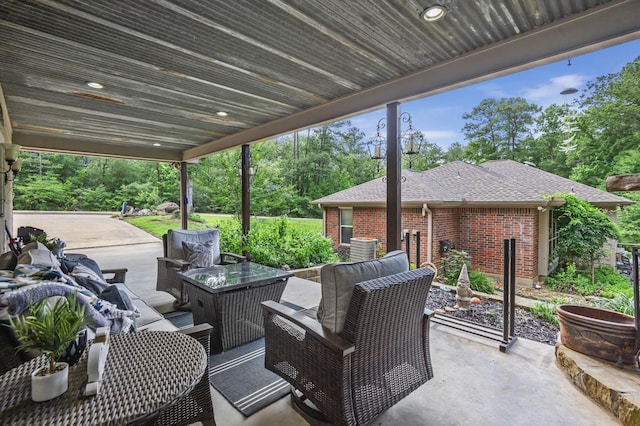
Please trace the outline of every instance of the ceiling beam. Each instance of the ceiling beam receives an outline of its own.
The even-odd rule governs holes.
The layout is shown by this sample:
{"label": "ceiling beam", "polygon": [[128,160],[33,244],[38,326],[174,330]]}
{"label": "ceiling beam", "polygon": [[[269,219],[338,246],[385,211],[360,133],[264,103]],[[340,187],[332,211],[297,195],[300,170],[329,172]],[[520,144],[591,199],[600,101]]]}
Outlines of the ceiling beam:
{"label": "ceiling beam", "polygon": [[0,109],[2,113],[2,123],[0,123],[0,143],[12,143],[12,134],[13,132],[7,105],[2,86],[0,83]]}
{"label": "ceiling beam", "polygon": [[79,155],[96,156],[164,162],[178,162],[182,161],[182,156],[180,152],[158,148],[106,144],[53,136],[46,136],[23,133],[16,133],[13,137],[14,143],[21,145],[25,150],[32,151],[40,151]]}
{"label": "ceiling beam", "polygon": [[586,12],[531,31],[409,75],[292,115],[209,142],[203,145],[185,150],[183,154],[183,161],[201,157],[249,143],[257,142],[305,128],[312,127],[380,108],[391,102],[399,101],[403,102],[440,93],[490,79],[521,71],[563,59],[640,38],[640,0],[622,0],[607,3]]}

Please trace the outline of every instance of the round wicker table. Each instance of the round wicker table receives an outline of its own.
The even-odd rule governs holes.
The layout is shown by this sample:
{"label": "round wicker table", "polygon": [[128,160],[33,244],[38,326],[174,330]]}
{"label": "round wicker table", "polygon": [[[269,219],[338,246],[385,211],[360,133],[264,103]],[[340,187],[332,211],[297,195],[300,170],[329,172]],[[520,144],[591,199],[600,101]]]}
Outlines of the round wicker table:
{"label": "round wicker table", "polygon": [[87,377],[87,363],[86,352],[78,363],[69,370],[69,390],[59,397],[45,402],[34,402],[31,398],[30,374],[45,363],[45,358],[41,356],[19,366],[0,377],[0,418],[3,424],[67,424],[71,425],[86,424],[122,424],[143,423],[151,420],[191,391],[203,376],[207,363],[207,356],[203,346],[196,340],[178,332],[153,331],[112,336],[100,391],[97,396],[87,397],[82,396]]}

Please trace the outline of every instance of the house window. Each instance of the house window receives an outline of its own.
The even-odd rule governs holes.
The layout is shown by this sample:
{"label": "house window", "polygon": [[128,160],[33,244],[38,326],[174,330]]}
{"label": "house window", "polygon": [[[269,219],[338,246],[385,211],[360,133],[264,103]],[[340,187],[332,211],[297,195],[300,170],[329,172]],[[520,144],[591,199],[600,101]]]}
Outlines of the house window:
{"label": "house window", "polygon": [[353,208],[340,208],[340,244],[349,244],[353,234]]}
{"label": "house window", "polygon": [[549,273],[553,272],[558,265],[558,258],[555,254],[555,249],[558,243],[559,228],[558,224],[558,220],[559,212],[555,209],[551,209],[549,213],[549,266],[548,271]]}

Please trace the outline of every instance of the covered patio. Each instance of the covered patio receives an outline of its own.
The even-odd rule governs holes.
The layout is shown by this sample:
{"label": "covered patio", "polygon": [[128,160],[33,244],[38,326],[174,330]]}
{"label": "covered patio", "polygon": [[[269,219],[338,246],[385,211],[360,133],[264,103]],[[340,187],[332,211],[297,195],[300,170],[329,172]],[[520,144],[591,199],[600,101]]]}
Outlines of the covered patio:
{"label": "covered patio", "polygon": [[[609,411],[601,407],[575,387],[556,363],[553,346],[520,338],[507,354],[501,353],[495,341],[472,336],[435,323],[431,329],[431,346],[435,377],[378,418],[373,424],[386,426],[451,425],[485,424],[490,425],[591,425],[595,426],[621,424]],[[148,237],[124,236],[117,228],[130,226],[104,216],[101,222],[74,221],[71,214],[41,214],[20,212],[17,218],[18,224],[28,223],[54,230],[68,242],[70,252],[81,252],[95,259],[106,268],[127,267],[127,284],[147,302],[159,309],[172,305],[173,297],[164,292],[155,291],[155,277],[145,272],[155,268],[155,258],[163,253],[161,241],[149,242]],[[261,426],[265,425],[300,426],[309,424],[294,410],[287,395],[249,417],[245,417],[229,403],[227,399],[212,387],[213,404],[216,424],[223,425]],[[640,392],[635,381],[625,381],[621,370],[585,356],[583,361],[577,358],[580,354],[572,353],[574,357],[590,376],[594,385],[609,386],[615,391],[624,391],[629,405],[640,406]],[[299,278],[291,278],[283,295],[284,300],[306,307],[317,306],[320,296],[320,288],[317,283]],[[123,237],[119,246],[112,240],[97,241],[89,247],[83,235],[95,234],[96,225],[107,221],[113,222],[112,235]],[[70,223],[78,223],[78,232],[63,233]]]}
{"label": "covered patio", "polygon": [[[431,2],[394,0],[387,2],[353,1],[239,1],[125,0],[114,3],[60,0],[4,1],[0,7],[0,88],[2,163],[5,176],[12,171],[4,156],[9,146],[18,145],[27,150],[169,162],[181,165],[181,221],[186,229],[186,180],[188,164],[215,153],[242,146],[243,190],[243,227],[249,229],[250,144],[387,106],[387,230],[389,251],[401,247],[401,175],[397,125],[401,103],[640,38],[640,0],[610,0],[440,1],[447,13],[437,22],[423,19]],[[616,421],[572,386],[554,364],[553,351],[524,342],[507,357],[482,343],[451,334],[440,340],[438,326],[434,326],[434,363],[440,377],[381,416],[379,424],[469,424],[491,419],[491,424],[576,424],[606,424]],[[305,424],[283,400],[244,420],[218,396],[214,401],[218,424]],[[5,179],[2,206],[8,229],[13,229],[12,179]],[[0,237],[5,252],[8,240],[4,228]],[[296,303],[310,306],[318,301],[295,299]],[[292,286],[286,290],[314,294]]]}

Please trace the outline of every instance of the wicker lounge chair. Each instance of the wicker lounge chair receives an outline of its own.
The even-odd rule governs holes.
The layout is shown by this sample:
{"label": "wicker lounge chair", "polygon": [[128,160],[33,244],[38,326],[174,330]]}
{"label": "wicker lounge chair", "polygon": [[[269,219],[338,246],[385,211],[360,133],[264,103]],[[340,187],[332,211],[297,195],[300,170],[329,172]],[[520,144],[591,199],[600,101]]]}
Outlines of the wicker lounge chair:
{"label": "wicker lounge chair", "polygon": [[[263,302],[263,310],[265,317],[265,367],[288,381],[294,389],[292,399],[297,408],[318,419],[340,425],[359,425],[366,424],[433,377],[429,346],[429,331],[431,312],[424,309],[434,272],[427,267],[355,284],[342,332],[332,333],[303,312],[297,312],[273,301]],[[309,400],[315,407],[306,405]]]}
{"label": "wicker lounge chair", "polygon": [[167,234],[163,235],[164,257],[158,258],[157,284],[156,289],[159,291],[165,291],[176,297],[176,305],[180,306],[188,303],[188,297],[181,280],[176,273],[190,269],[191,265],[183,250],[182,242],[203,243],[210,241],[214,241],[214,249],[213,264],[225,264],[246,261],[246,257],[231,253],[219,252],[219,230],[215,229],[193,230],[169,230]]}

